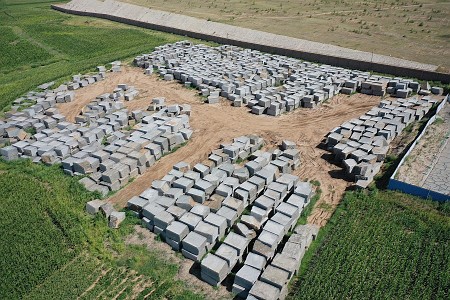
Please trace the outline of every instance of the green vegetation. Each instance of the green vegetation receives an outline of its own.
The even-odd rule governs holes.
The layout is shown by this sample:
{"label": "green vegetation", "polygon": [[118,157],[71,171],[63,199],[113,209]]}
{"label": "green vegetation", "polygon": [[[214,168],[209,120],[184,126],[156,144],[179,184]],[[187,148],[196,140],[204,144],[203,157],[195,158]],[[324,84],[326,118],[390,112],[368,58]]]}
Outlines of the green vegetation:
{"label": "green vegetation", "polygon": [[310,202],[306,208],[301,212],[300,217],[297,222],[297,224],[303,224],[301,225],[307,224],[307,219],[311,213],[318,200],[320,199],[322,192],[322,190],[318,187],[320,186],[320,182],[316,180],[312,180],[311,182],[313,185],[317,187],[314,195],[311,199]]}
{"label": "green vegetation", "polygon": [[[84,293],[82,298],[94,298],[101,293],[105,298],[112,298],[116,295],[138,295],[142,298],[151,291],[155,298],[186,299],[201,297],[191,292],[181,281],[175,279],[179,266],[168,260],[156,250],[148,250],[141,246],[129,246],[124,243],[125,237],[132,233],[136,224],[140,224],[140,220],[130,213],[118,230],[110,229],[103,216],[90,217],[84,211],[86,202],[98,197],[98,194],[88,192],[77,182],[77,178],[66,176],[57,165],[50,167],[24,160],[8,163],[0,160],[0,193],[2,197],[0,228],[2,239],[0,246],[0,299],[73,299]],[[95,288],[85,292],[95,282]]]}
{"label": "green vegetation", "polygon": [[450,255],[448,251],[450,238],[450,223],[449,204],[440,204],[415,198],[401,193],[375,190],[371,191],[348,192],[329,222],[321,231],[318,237],[305,256],[299,276],[294,284],[290,295],[290,299],[368,299],[447,299],[450,273]]}
{"label": "green vegetation", "polygon": [[106,65],[115,60],[121,60],[128,61],[138,54],[151,51],[155,46],[183,39],[182,37],[115,23],[103,20],[64,14],[50,9],[50,2],[62,2],[60,1],[40,1],[34,0],[22,1],[0,0],[0,103],[0,109],[8,110],[10,102],[25,93],[36,88],[40,84],[51,81],[61,82],[68,79],[74,74],[93,71],[97,65]]}

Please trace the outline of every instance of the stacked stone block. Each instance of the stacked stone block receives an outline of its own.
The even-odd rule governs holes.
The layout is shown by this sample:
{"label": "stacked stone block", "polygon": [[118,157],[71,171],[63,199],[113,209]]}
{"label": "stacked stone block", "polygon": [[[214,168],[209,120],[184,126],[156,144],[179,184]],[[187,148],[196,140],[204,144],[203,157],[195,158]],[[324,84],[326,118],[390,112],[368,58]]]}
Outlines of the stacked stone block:
{"label": "stacked stone block", "polygon": [[[144,224],[153,232],[160,235],[176,251],[180,251],[187,258],[200,262],[200,277],[211,285],[217,286],[233,271],[243,266],[233,289],[247,295],[258,278],[260,273],[279,251],[286,234],[293,229],[304,207],[308,204],[313,192],[311,184],[299,181],[299,177],[289,174],[300,166],[300,155],[293,142],[284,141],[280,148],[272,151],[259,150],[263,143],[261,138],[254,136],[243,136],[235,139],[229,144],[222,144],[219,149],[212,152],[207,160],[192,167],[184,162],[177,163],[170,172],[160,180],[155,180],[149,189],[140,195],[129,200],[128,207],[143,219]],[[237,164],[238,160],[245,160],[244,167]]]}
{"label": "stacked stone block", "polygon": [[410,124],[414,121],[420,120],[426,115],[433,105],[440,100],[435,97],[428,96],[420,97],[416,96],[406,99],[382,100],[378,106],[373,108],[369,111],[357,119],[353,119],[332,130],[328,135],[326,139],[326,146],[334,155],[336,161],[342,165],[349,178],[355,181],[357,186],[362,187],[367,187],[373,180],[374,176],[378,173],[389,150],[390,143]]}

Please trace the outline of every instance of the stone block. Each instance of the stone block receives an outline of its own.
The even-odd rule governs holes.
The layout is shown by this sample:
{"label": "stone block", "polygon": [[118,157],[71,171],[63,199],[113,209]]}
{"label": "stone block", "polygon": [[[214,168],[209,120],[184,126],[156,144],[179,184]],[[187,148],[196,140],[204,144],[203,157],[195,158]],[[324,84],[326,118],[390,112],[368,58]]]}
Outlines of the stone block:
{"label": "stone block", "polygon": [[179,222],[186,224],[188,226],[189,230],[194,230],[194,229],[198,224],[198,223],[202,221],[202,217],[201,217],[190,212],[188,212],[182,216],[179,220]]}
{"label": "stone block", "polygon": [[206,252],[207,239],[203,236],[195,232],[191,231],[182,241],[182,249],[187,251],[195,255],[198,255]]}
{"label": "stone block", "polygon": [[276,255],[271,264],[273,266],[280,269],[286,271],[284,272],[288,272],[288,280],[290,280],[296,273],[298,269],[298,262],[293,258],[288,255],[282,253],[280,254],[276,254]]}
{"label": "stone block", "polygon": [[190,195],[194,201],[201,204],[205,202],[206,198],[206,196],[205,191],[198,189],[194,188],[190,188],[186,193],[189,197]]}
{"label": "stone block", "polygon": [[203,219],[210,214],[210,209],[208,206],[202,205],[196,205],[190,210],[190,214],[191,213],[200,217]]}
{"label": "stone block", "polygon": [[153,203],[148,203],[142,210],[142,215],[153,222],[154,220],[155,215],[156,215],[161,212],[165,209],[161,206],[157,204]]}
{"label": "stone block", "polygon": [[220,239],[224,236],[228,227],[226,218],[223,217],[214,213],[210,213],[205,219],[204,217],[204,222],[213,225],[218,228],[219,238]]}
{"label": "stone block", "polygon": [[177,242],[181,242],[187,235],[189,233],[189,229],[187,225],[183,223],[177,221],[173,221],[166,229],[166,238],[172,239],[173,240]]}
{"label": "stone block", "polygon": [[92,215],[94,215],[98,213],[100,209],[100,207],[106,203],[106,201],[104,200],[95,199],[97,200],[93,200],[86,203],[86,212]]}
{"label": "stone block", "polygon": [[245,265],[240,268],[240,270],[236,273],[234,283],[241,286],[247,290],[250,290],[257,280],[261,272],[261,270],[259,270],[247,265]]}
{"label": "stone block", "polygon": [[176,205],[179,207],[184,209],[188,211],[192,209],[196,204],[196,203],[192,198],[191,196],[186,195],[182,195],[176,199]]}
{"label": "stone block", "polygon": [[277,288],[281,290],[287,283],[289,277],[289,273],[272,265],[269,265],[264,271],[261,275],[260,279],[261,281],[276,287]]}
{"label": "stone block", "polygon": [[278,300],[280,295],[280,289],[272,285],[262,281],[258,280],[257,280],[250,290],[249,293],[249,298],[251,295],[254,299],[263,300]]}
{"label": "stone block", "polygon": [[258,254],[251,252],[249,252],[245,260],[244,264],[254,268],[258,270],[262,270],[265,268],[266,264],[267,261],[266,261],[265,257],[262,256]]}
{"label": "stone block", "polygon": [[201,267],[201,278],[214,286],[223,281],[228,274],[228,267],[226,261],[213,254],[209,253],[201,262],[200,269]]}
{"label": "stone block", "polygon": [[185,193],[194,186],[194,181],[190,179],[183,177],[182,177],[178,179],[174,181],[175,182],[171,185],[175,188],[179,188],[182,189],[184,193]]}
{"label": "stone block", "polygon": [[174,216],[166,211],[161,211],[157,213],[156,213],[153,219],[154,225],[164,230],[175,220]]}
{"label": "stone block", "polygon": [[230,232],[227,236],[223,242],[223,243],[232,247],[238,251],[238,255],[241,256],[245,253],[249,242],[249,240],[242,236],[232,232]]}
{"label": "stone block", "polygon": [[169,212],[173,217],[174,215],[175,220],[178,220],[188,211],[178,206],[173,205],[167,208],[167,212]]}
{"label": "stone block", "polygon": [[227,263],[230,271],[235,266],[239,259],[238,250],[226,244],[221,244],[217,250],[215,252],[216,255],[221,258],[224,259]]}
{"label": "stone block", "polygon": [[227,223],[228,227],[231,227],[237,219],[238,217],[237,211],[225,206],[223,206],[217,211],[217,215],[219,215],[223,217],[227,220]]}
{"label": "stone block", "polygon": [[120,224],[124,221],[126,216],[125,213],[126,212],[112,212],[109,217],[109,227],[112,228],[118,228]]}
{"label": "stone block", "polygon": [[214,245],[218,238],[219,234],[218,228],[213,225],[210,224],[203,221],[200,221],[194,229],[194,233],[195,232],[207,238],[208,243],[212,245]]}

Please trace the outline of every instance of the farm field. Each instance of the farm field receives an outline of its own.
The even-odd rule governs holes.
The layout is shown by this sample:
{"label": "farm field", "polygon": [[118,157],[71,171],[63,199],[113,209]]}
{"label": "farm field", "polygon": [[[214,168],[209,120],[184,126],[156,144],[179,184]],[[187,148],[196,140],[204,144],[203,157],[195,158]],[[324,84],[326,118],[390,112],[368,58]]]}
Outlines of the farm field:
{"label": "farm field", "polygon": [[375,190],[370,192],[348,192],[323,231],[319,235],[316,247],[311,253],[311,262],[302,271],[290,294],[290,299],[447,299],[450,274],[449,234],[450,230],[450,216],[449,205],[441,205],[409,196],[401,193]]}
{"label": "farm field", "polygon": [[149,294],[159,297],[169,297],[175,299],[201,299],[202,296],[188,289],[185,284],[175,278],[180,266],[168,260],[163,253],[157,250],[146,250],[141,246],[130,246],[124,243],[127,236],[133,232],[134,225],[140,221],[130,215],[118,231],[108,228],[105,220],[101,217],[91,218],[84,211],[85,203],[98,195],[86,191],[74,178],[64,175],[59,166],[48,167],[25,160],[11,163],[0,161],[0,193],[2,197],[0,228],[2,235],[2,242],[0,246],[0,266],[2,279],[0,283],[0,299],[73,299],[79,296],[83,299],[91,299],[98,296],[105,299],[110,299],[114,297],[143,297]]}
{"label": "farm field", "polygon": [[450,2],[437,0],[427,1],[422,0],[388,1],[358,1],[354,0],[338,1],[321,0],[287,1],[280,0],[272,1],[235,0],[229,1],[203,1],[193,0],[189,1],[161,0],[126,0],[122,1],[157,9],[163,10],[228,24],[299,38],[380,54],[441,66],[440,71],[450,71],[450,52],[448,45],[450,38]]}
{"label": "farm field", "polygon": [[0,109],[8,110],[9,103],[19,96],[33,89],[40,84],[56,80],[62,81],[67,80],[70,75],[91,71],[98,65],[104,65],[116,60],[130,59],[134,56],[141,53],[151,51],[153,47],[183,39],[176,36],[100,20],[68,15],[54,11],[50,8],[51,2],[62,2],[60,1],[23,1],[1,0],[0,5],[0,51],[1,55],[0,60]]}

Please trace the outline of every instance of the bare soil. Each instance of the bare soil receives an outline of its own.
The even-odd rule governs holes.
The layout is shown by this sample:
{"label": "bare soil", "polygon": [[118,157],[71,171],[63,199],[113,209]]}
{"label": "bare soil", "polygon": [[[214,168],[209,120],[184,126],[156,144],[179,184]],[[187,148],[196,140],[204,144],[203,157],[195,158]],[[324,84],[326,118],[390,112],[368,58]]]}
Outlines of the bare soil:
{"label": "bare soil", "polygon": [[132,196],[138,195],[148,188],[153,180],[162,178],[177,162],[184,161],[193,164],[206,160],[209,152],[219,147],[220,143],[228,143],[234,138],[242,135],[256,134],[264,138],[267,144],[274,145],[285,139],[295,141],[301,153],[301,167],[294,172],[302,179],[317,180],[321,183],[322,194],[307,222],[322,226],[326,224],[350,183],[341,179],[340,168],[321,158],[329,153],[318,147],[325,136],[331,129],[350,119],[359,117],[380,101],[379,97],[357,94],[349,96],[345,95],[337,95],[329,102],[316,109],[301,109],[276,117],[252,115],[245,107],[238,108],[232,107],[229,101],[223,100],[218,104],[204,104],[195,90],[186,89],[177,82],[166,82],[157,77],[144,75],[141,69],[125,66],[122,72],[108,74],[107,79],[77,91],[73,102],[58,105],[61,112],[67,116],[68,120],[72,121],[85,105],[100,94],[112,91],[117,84],[122,83],[135,86],[140,92],[140,96],[135,100],[124,103],[130,110],[146,109],[153,97],[166,97],[167,104],[189,104],[193,107],[190,122],[194,133],[187,145],[164,157],[131,183],[107,200],[122,208]]}
{"label": "bare soil", "polygon": [[438,65],[441,72],[449,72],[450,64],[450,50],[448,46],[450,35],[450,2],[439,0],[367,1],[354,0],[340,1],[326,1],[308,0],[296,1],[274,0],[217,0],[213,1],[193,0],[188,1],[168,0],[120,0],[122,1],[160,10],[167,11],[227,24],[298,38],[324,43],[416,61]]}
{"label": "bare soil", "polygon": [[450,106],[446,105],[438,114],[439,118],[434,123],[429,126],[424,134],[408,157],[406,158],[405,162],[399,170],[397,174],[397,179],[417,186],[422,186],[428,174],[434,163],[433,163],[439,156],[440,151],[443,146],[447,135],[450,134],[450,120],[448,117],[450,114]]}

